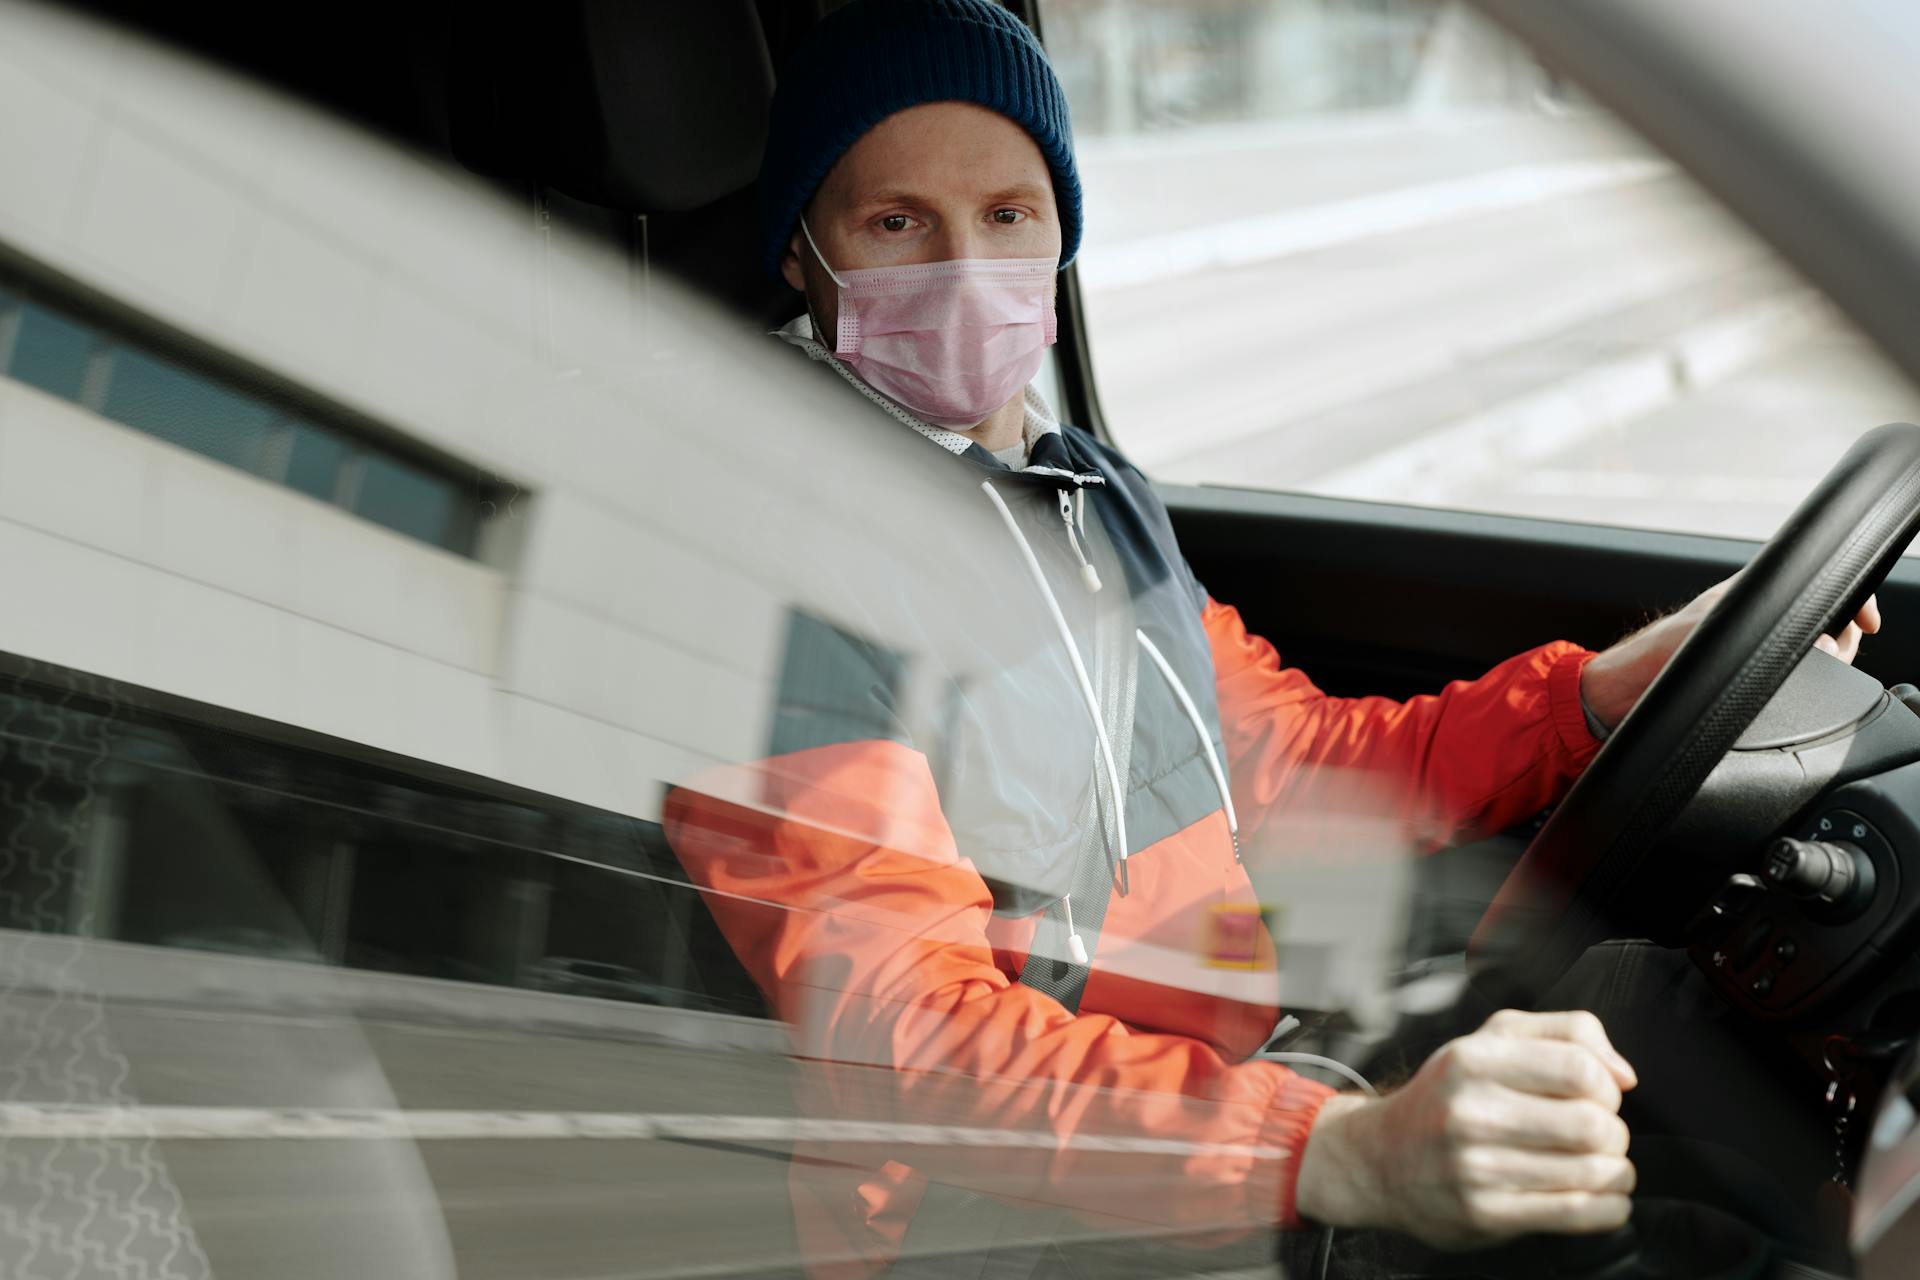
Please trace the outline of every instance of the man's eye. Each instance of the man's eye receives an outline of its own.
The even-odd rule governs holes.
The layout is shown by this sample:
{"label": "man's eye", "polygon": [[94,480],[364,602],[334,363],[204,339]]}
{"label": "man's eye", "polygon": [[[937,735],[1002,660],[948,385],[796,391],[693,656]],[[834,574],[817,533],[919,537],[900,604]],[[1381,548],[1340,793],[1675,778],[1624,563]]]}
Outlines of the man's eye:
{"label": "man's eye", "polygon": [[991,216],[996,222],[1005,225],[1013,225],[1023,221],[1026,215],[1022,211],[1014,209],[998,209],[993,212]]}
{"label": "man's eye", "polygon": [[881,229],[891,232],[904,231],[912,220],[906,215],[896,214],[883,216],[880,220]]}

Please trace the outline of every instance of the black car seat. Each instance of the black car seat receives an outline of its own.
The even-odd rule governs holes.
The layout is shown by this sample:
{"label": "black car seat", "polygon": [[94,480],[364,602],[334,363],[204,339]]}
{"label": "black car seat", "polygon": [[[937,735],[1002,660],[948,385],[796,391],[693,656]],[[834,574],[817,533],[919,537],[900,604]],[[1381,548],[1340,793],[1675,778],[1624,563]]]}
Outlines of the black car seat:
{"label": "black car seat", "polygon": [[758,267],[753,190],[776,69],[820,15],[845,0],[523,0],[477,6],[448,0],[344,0],[291,14],[279,8],[145,4],[135,0],[66,0],[70,4],[245,70],[431,155],[456,160],[568,225],[630,253],[637,264],[678,276],[752,323],[786,321],[797,309],[784,283],[767,281]]}
{"label": "black car seat", "polygon": [[753,184],[762,152],[776,64],[826,5],[812,0],[735,0],[637,4],[624,0],[547,0],[538,4],[478,7],[453,18],[445,47],[446,144],[459,163],[537,199],[554,218],[614,240],[642,266],[677,277],[752,323],[777,324],[794,311],[792,292],[759,271]]}

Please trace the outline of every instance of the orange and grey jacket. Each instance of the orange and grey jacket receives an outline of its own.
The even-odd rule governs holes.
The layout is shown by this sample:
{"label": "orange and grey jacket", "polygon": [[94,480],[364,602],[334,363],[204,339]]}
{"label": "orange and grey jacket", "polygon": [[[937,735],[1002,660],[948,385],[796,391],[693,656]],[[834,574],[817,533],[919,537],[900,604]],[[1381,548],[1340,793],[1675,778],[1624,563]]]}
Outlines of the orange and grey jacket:
{"label": "orange and grey jacket", "polygon": [[[941,613],[963,619],[912,653],[862,635],[857,599],[836,618],[793,615],[767,756],[670,791],[664,828],[734,948],[791,1032],[809,1115],[876,1124],[871,1142],[841,1140],[800,1149],[791,1174],[802,1251],[818,1274],[869,1275],[891,1262],[928,1179],[994,1196],[1191,1232],[1293,1224],[1298,1158],[1328,1089],[1272,1062],[1248,1060],[1280,1018],[1274,947],[1262,931],[1244,968],[1207,964],[1206,941],[1225,912],[1257,906],[1245,864],[1334,839],[1344,817],[1390,822],[1413,848],[1506,828],[1551,804],[1596,750],[1578,695],[1587,651],[1560,641],[1517,656],[1483,676],[1407,702],[1326,696],[1204,591],[1180,555],[1165,509],[1138,470],[1086,433],[1070,428],[1038,438],[1027,469],[1011,472],[978,447],[939,461],[953,502],[990,504],[1004,536],[951,549],[967,561],[952,583],[873,583],[875,602],[915,591],[973,593]],[[1088,822],[1125,828],[1090,975],[1076,1012],[1018,980],[1046,910],[1065,896]],[[1086,673],[1096,609],[1127,603],[1141,649],[1121,814],[1101,814],[1096,775],[1117,756]]]}

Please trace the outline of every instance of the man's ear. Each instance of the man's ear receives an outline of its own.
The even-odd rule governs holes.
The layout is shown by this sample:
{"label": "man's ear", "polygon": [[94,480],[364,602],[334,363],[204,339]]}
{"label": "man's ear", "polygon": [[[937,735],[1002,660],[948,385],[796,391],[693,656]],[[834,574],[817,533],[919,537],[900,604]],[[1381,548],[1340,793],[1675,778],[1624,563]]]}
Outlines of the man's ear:
{"label": "man's ear", "polygon": [[806,288],[801,257],[801,235],[796,229],[780,259],[780,269],[782,276],[793,289],[804,293]]}

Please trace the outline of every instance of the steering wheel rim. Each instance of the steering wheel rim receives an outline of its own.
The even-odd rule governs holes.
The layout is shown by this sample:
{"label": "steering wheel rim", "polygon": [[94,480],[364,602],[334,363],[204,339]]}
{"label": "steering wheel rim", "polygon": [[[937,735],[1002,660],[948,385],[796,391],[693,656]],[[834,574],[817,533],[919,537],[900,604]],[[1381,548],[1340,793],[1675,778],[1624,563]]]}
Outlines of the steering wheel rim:
{"label": "steering wheel rim", "polygon": [[1609,937],[1608,920],[1623,888],[1633,882],[1654,844],[1804,657],[1816,638],[1851,619],[1888,573],[1920,527],[1920,426],[1893,422],[1865,433],[1792,513],[1670,659],[1566,795],[1513,868],[1476,930],[1469,951],[1480,983],[1498,987],[1503,1002],[1535,1004],[1587,948]]}

